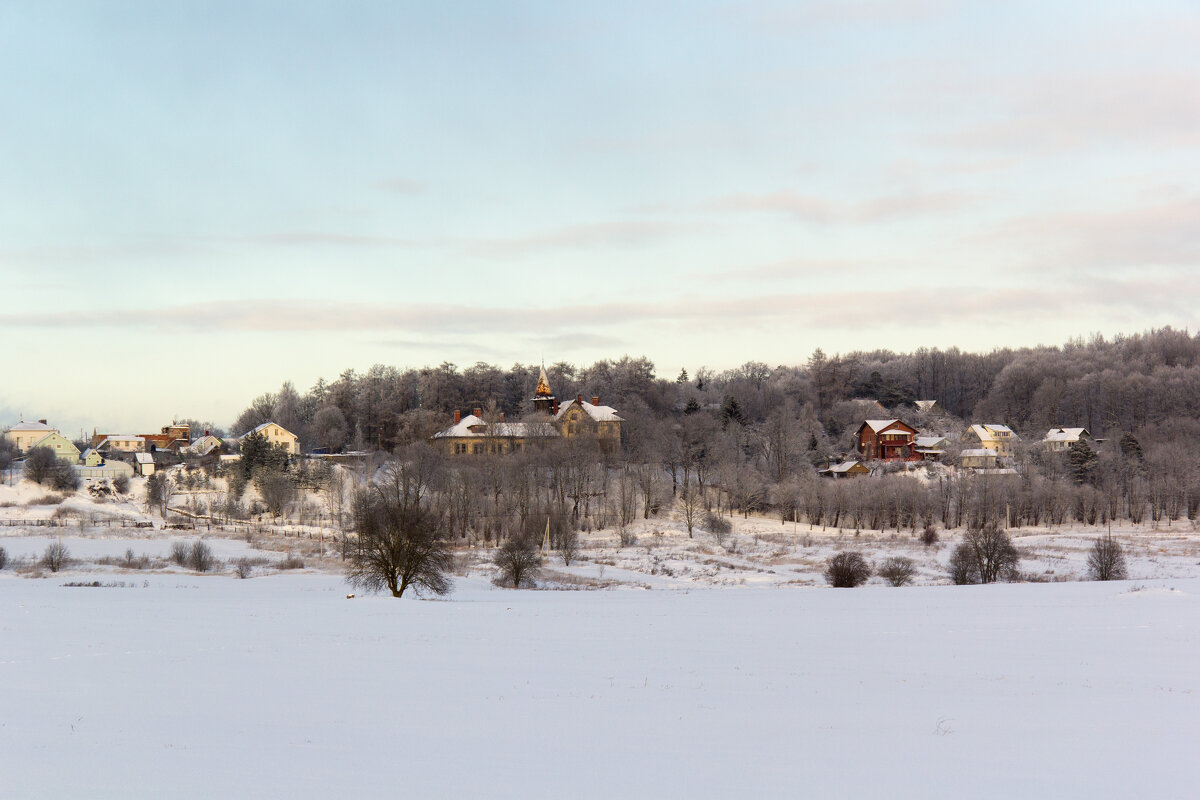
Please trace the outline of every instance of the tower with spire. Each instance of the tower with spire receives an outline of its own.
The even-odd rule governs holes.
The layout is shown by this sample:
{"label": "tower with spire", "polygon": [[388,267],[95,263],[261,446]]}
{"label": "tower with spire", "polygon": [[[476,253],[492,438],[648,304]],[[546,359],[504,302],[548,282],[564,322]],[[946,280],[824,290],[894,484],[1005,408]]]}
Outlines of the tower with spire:
{"label": "tower with spire", "polygon": [[534,397],[532,400],[535,411],[540,414],[551,415],[557,412],[557,403],[549,385],[544,365],[541,366],[539,377]]}

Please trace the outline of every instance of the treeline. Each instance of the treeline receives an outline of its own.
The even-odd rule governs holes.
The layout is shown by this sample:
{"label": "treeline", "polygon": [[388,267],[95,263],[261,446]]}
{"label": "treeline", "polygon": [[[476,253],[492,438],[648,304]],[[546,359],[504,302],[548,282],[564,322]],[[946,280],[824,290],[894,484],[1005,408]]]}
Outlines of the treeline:
{"label": "treeline", "polygon": [[[924,348],[905,355],[886,351],[857,352],[829,357],[817,349],[803,365],[774,367],[754,361],[720,372],[704,367],[672,377],[657,377],[653,363],[643,357],[601,361],[584,368],[561,362],[546,367],[552,389],[561,399],[598,396],[629,420],[641,417],[676,418],[699,410],[758,426],[779,412],[815,417],[830,438],[830,452],[845,449],[844,431],[860,422],[861,400],[876,401],[896,416],[913,417],[915,400],[932,399],[963,422],[1003,422],[1027,437],[1061,425],[1087,428],[1100,439],[1196,415],[1200,386],[1200,337],[1166,328],[1133,335],[1070,341],[1061,347],[1002,349],[983,354]],[[298,434],[306,448],[319,447],[385,450],[419,440],[446,426],[453,411],[491,407],[515,419],[528,412],[539,367],[519,364],[506,369],[480,362],[463,370],[449,363],[412,370],[376,364],[361,375],[350,369],[331,382],[321,379],[303,395],[290,383],[255,399],[232,426],[231,433],[240,434],[271,419]]]}

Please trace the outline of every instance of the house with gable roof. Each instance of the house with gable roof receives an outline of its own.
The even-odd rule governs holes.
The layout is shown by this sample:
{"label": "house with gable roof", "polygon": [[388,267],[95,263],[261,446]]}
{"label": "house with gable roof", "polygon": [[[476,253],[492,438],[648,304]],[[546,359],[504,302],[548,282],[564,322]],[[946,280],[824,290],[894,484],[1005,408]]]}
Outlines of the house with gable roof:
{"label": "house with gable roof", "polygon": [[33,444],[29,449],[44,448],[54,453],[56,457],[64,460],[73,465],[80,464],[80,451],[77,446],[56,430],[47,434]]}
{"label": "house with gable roof", "polygon": [[905,460],[919,460],[920,455],[914,452],[914,440],[919,431],[901,420],[897,419],[865,420],[856,433],[856,447],[864,460],[882,460],[886,461]]}
{"label": "house with gable roof", "polygon": [[1050,429],[1041,443],[1049,452],[1066,452],[1075,442],[1084,441],[1092,445],[1095,441],[1086,428],[1078,427],[1066,428],[1060,427]]}
{"label": "house with gable roof", "polygon": [[301,451],[298,436],[292,433],[273,421],[270,421],[259,425],[246,433],[241,438],[254,434],[262,435],[269,444],[283,446],[287,451],[289,455],[299,455]]}
{"label": "house with gable roof", "polygon": [[26,423],[23,419],[4,432],[5,437],[14,444],[18,452],[25,453],[34,446],[34,444],[53,432],[58,432],[58,429],[52,427],[47,424],[47,420],[44,419]]}
{"label": "house with gable roof", "polygon": [[985,449],[994,451],[995,456],[1001,459],[1011,458],[1014,454],[1014,446],[1019,437],[1008,426],[1000,424],[973,424],[967,430],[963,438],[963,447],[969,449]]}
{"label": "house with gable roof", "polygon": [[552,392],[543,366],[540,372],[532,403],[534,410],[533,420],[507,422],[501,412],[493,420],[479,408],[473,409],[473,413],[463,417],[459,411],[455,412],[453,425],[434,434],[430,441],[450,455],[475,454],[502,454],[520,451],[531,444],[559,439],[591,438],[596,440],[602,449],[609,451],[619,447],[622,419],[612,407],[600,405],[599,397],[592,397],[590,403],[586,403],[582,395],[561,406]]}

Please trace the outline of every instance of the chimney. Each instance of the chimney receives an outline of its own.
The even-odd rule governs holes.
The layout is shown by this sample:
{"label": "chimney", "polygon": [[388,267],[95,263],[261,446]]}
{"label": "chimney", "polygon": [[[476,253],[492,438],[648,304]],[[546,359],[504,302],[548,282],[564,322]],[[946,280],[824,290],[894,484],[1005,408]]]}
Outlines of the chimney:
{"label": "chimney", "polygon": [[476,407],[473,411],[474,416],[478,417],[478,418],[482,419],[482,409]]}
{"label": "chimney", "polygon": [[38,422],[43,425],[48,425],[48,423],[46,419],[39,419]]}
{"label": "chimney", "polygon": [[593,396],[592,399],[592,405],[595,406],[599,406],[599,397],[597,396]]}
{"label": "chimney", "polygon": [[582,405],[583,403],[583,398],[582,394],[578,394],[576,400],[578,404]]}
{"label": "chimney", "polygon": [[556,417],[559,412],[559,402],[557,399],[554,401],[552,414]]}
{"label": "chimney", "polygon": [[454,415],[454,424],[456,425],[461,422],[461,410],[455,410]]}
{"label": "chimney", "polygon": [[207,437],[210,435],[210,430],[206,429],[204,432],[204,436]]}
{"label": "chimney", "polygon": [[500,416],[499,420],[502,424],[505,420],[505,416],[504,412],[500,412]]}

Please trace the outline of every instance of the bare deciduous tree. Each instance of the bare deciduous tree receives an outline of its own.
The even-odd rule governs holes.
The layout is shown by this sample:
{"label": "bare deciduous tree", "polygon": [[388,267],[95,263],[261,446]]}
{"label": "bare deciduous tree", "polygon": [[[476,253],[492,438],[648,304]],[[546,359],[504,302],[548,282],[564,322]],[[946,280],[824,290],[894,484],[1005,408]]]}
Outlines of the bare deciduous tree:
{"label": "bare deciduous tree", "polygon": [[992,583],[1002,580],[1015,580],[1018,576],[1019,555],[1008,534],[992,522],[982,527],[968,530],[963,539],[952,555],[950,568],[951,576],[955,583]]}
{"label": "bare deciduous tree", "polygon": [[503,584],[515,588],[530,585],[542,561],[537,545],[533,537],[528,535],[515,535],[508,538],[496,552],[494,562],[500,571],[500,579]]}
{"label": "bare deciduous tree", "polygon": [[1110,534],[1097,539],[1089,553],[1087,561],[1089,577],[1098,581],[1121,580],[1127,577],[1127,568],[1123,549],[1120,543],[1113,539]]}
{"label": "bare deciduous tree", "polygon": [[437,517],[417,503],[404,506],[394,494],[364,488],[354,496],[353,513],[357,534],[347,545],[347,580],[354,586],[373,591],[386,589],[397,599],[410,587],[418,594],[425,592],[440,595],[448,594],[453,588],[449,575],[453,567],[453,557]]}

